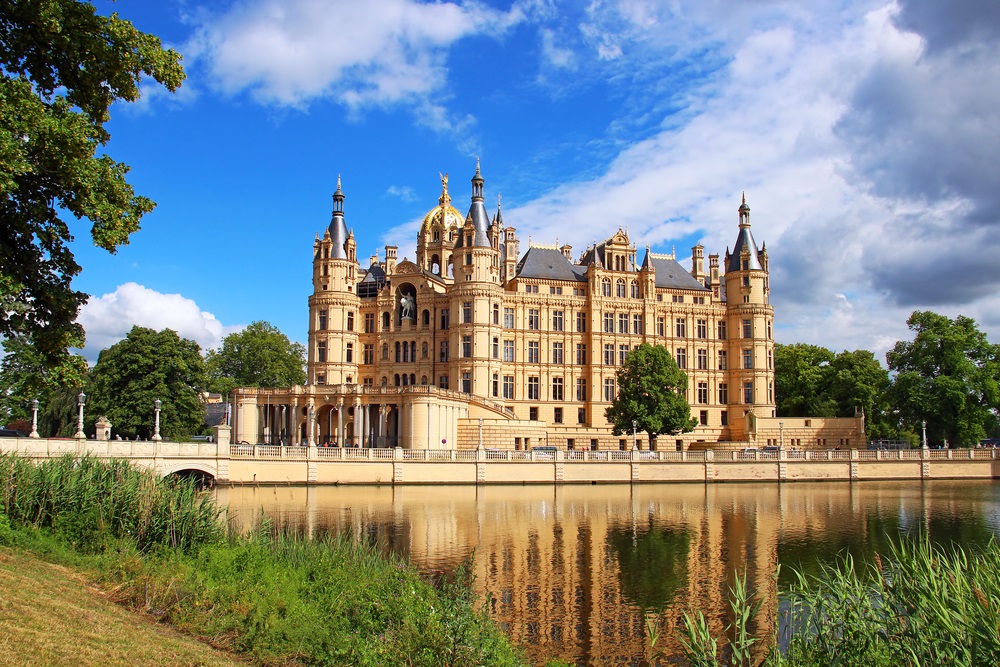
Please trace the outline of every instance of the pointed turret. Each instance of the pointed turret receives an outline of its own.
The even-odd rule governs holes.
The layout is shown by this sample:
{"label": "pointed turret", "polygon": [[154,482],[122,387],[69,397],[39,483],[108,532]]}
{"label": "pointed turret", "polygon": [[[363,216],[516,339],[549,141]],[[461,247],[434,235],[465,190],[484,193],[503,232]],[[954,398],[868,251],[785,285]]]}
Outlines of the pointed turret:
{"label": "pointed turret", "polygon": [[329,227],[330,236],[333,244],[331,250],[330,257],[333,259],[347,259],[347,252],[345,247],[348,237],[348,232],[344,217],[344,195],[342,191],[340,175],[338,173],[337,188],[333,196],[333,205],[332,218]]}
{"label": "pointed turret", "polygon": [[[484,205],[484,180],[481,174],[479,158],[477,158],[476,170],[472,180],[472,198],[467,220],[471,219],[475,231],[472,244],[473,247],[491,247],[488,232],[490,221]],[[465,246],[464,235],[460,235],[456,248]]]}
{"label": "pointed turret", "polygon": [[750,230],[750,207],[746,204],[745,192],[739,210],[739,235],[732,253],[730,254],[727,247],[726,264],[726,271],[755,270],[763,270],[760,258],[760,254]]}

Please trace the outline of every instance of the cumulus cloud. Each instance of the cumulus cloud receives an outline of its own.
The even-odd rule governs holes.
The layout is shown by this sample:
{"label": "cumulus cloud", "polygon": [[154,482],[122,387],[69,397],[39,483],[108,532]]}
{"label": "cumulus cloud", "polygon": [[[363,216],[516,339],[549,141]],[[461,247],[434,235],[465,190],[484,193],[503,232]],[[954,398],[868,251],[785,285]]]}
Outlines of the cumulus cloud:
{"label": "cumulus cloud", "polygon": [[81,352],[91,364],[96,361],[100,351],[124,338],[134,325],[147,327],[158,331],[167,328],[175,330],[181,337],[195,340],[205,350],[219,346],[224,336],[243,327],[225,326],[210,313],[201,310],[195,302],[178,294],[164,294],[130,281],[120,286],[113,292],[99,297],[91,297],[79,312],[78,321],[86,331],[86,345]]}

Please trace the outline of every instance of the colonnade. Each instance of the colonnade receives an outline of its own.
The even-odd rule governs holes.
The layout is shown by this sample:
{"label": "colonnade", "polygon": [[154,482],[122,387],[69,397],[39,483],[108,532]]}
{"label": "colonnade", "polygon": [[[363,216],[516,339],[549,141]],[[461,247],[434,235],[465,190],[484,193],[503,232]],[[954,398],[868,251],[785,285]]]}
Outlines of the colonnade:
{"label": "colonnade", "polygon": [[351,401],[339,400],[334,403],[316,405],[309,399],[302,402],[257,404],[256,409],[257,415],[257,441],[265,444],[286,446],[295,445],[364,447],[396,447],[399,440],[400,407],[396,404],[363,404],[358,397]]}

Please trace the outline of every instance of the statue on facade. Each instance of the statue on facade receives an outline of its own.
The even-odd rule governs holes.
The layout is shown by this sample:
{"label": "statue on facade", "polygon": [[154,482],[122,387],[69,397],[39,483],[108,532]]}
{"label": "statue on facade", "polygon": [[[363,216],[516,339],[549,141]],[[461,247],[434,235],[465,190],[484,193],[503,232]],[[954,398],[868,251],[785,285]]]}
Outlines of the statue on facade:
{"label": "statue on facade", "polygon": [[415,297],[412,295],[402,295],[400,299],[401,319],[416,319],[415,306]]}

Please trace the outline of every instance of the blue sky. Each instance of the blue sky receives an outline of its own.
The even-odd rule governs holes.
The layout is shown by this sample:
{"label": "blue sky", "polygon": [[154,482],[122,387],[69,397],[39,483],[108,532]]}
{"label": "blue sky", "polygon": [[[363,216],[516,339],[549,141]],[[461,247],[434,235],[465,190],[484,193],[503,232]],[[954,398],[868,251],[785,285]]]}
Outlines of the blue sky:
{"label": "blue sky", "polygon": [[735,241],[740,194],[746,191],[756,240],[768,244],[779,343],[808,342],[839,349],[884,351],[908,334],[904,320],[915,308],[975,317],[994,341],[1000,340],[1000,226],[1000,169],[1000,3],[966,0],[952,2],[671,0],[420,2],[413,0],[243,0],[201,3],[188,0],[96,2],[99,12],[115,11],[183,54],[188,79],[174,96],[151,85],[139,103],[114,107],[108,153],[132,166],[133,186],[158,204],[128,245],[112,256],[91,246],[86,223],[73,224],[82,272],[73,285],[93,296],[81,312],[90,360],[136,325],[175,329],[208,349],[253,320],[268,320],[295,340],[305,341],[312,241],[328,224],[337,175],[343,178],[346,220],[355,233],[361,262],[390,243],[412,259],[418,223],[440,194],[439,172],[448,172],[456,207],[467,207],[476,158],[481,157],[490,209],[502,192],[504,217],[523,241],[571,243],[575,254],[626,226],[637,247],[676,253],[686,265],[695,242],[720,255]]}

